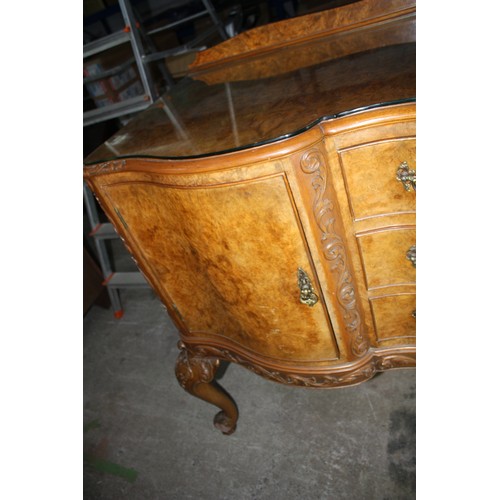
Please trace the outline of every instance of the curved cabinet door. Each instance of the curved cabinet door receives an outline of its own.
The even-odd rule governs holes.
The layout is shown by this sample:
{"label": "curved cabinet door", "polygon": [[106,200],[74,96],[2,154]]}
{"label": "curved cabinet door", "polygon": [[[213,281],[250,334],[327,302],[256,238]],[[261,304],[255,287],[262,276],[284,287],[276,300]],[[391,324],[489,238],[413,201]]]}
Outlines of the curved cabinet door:
{"label": "curved cabinet door", "polygon": [[[306,365],[339,359],[339,351],[309,251],[286,176],[273,164],[253,169],[217,172],[170,174],[143,172],[122,172],[99,178],[100,190],[110,213],[116,215],[115,221],[144,273],[176,317],[183,340],[230,348],[257,361],[262,358]],[[304,270],[309,289],[318,299],[313,306],[301,302],[298,275],[298,268]]]}

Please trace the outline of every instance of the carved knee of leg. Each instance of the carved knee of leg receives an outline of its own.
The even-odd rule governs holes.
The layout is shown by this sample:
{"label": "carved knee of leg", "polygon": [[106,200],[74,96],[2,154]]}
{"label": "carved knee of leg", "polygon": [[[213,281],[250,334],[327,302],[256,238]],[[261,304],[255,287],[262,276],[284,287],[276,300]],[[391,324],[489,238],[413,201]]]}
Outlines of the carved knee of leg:
{"label": "carved knee of leg", "polygon": [[197,385],[204,383],[210,383],[214,378],[219,362],[219,361],[215,359],[198,357],[190,353],[187,348],[181,346],[181,351],[178,356],[176,364],[176,376],[181,386],[187,391],[193,394]]}
{"label": "carved knee of leg", "polygon": [[215,375],[220,362],[215,358],[205,358],[192,353],[182,344],[180,345],[181,351],[176,362],[176,375],[180,384],[187,392],[220,408],[222,411],[217,414],[214,420],[214,425],[225,434],[232,434],[235,430],[238,417],[238,411],[236,405],[231,397],[224,389],[214,382]]}

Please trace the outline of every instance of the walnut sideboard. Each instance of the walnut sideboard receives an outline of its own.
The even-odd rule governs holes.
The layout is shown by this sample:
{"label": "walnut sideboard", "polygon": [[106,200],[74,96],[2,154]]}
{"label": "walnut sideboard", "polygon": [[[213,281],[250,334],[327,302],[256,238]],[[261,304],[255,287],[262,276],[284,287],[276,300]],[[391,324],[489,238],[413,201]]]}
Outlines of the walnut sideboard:
{"label": "walnut sideboard", "polygon": [[214,423],[225,435],[234,432],[239,413],[233,399],[213,381],[221,360],[239,364],[268,379],[285,384],[317,388],[331,388],[361,383],[383,370],[415,366],[416,344],[416,142],[414,6],[409,2],[360,2],[334,10],[339,17],[339,30],[245,57],[234,57],[212,67],[194,67],[191,75],[133,120],[86,159],[83,176],[180,332],[176,374],[182,388],[220,408]]}

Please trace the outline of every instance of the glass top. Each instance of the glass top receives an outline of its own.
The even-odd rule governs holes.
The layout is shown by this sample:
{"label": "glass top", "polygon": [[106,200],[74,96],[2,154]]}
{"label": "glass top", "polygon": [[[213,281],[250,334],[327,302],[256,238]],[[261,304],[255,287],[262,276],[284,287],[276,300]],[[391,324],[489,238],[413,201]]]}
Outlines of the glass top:
{"label": "glass top", "polygon": [[303,44],[279,49],[252,59],[239,61],[186,77],[86,158],[85,165],[122,158],[137,157],[167,158],[171,159],[201,157],[243,149],[280,140],[301,133],[321,121],[372,107],[394,103],[414,101],[416,97],[416,54],[414,20],[402,20],[384,23],[369,30],[358,30]]}

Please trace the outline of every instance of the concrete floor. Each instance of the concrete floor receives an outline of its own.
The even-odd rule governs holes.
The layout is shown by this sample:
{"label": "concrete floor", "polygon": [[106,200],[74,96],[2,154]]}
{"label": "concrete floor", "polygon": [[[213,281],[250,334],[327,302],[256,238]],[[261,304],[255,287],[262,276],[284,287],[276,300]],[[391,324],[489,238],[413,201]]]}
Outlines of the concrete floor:
{"label": "concrete floor", "polygon": [[317,390],[283,386],[259,377],[239,366],[231,364],[220,381],[238,403],[240,414],[237,431],[231,437],[223,435],[211,425],[216,408],[187,394],[176,382],[174,366],[177,354],[177,332],[161,304],[149,288],[122,292],[125,315],[121,320],[114,319],[112,311],[93,306],[84,319],[84,499],[93,499],[168,499],[183,500],[308,499],[405,500],[415,498],[415,370],[400,370],[384,373],[358,386],[333,390]]}

